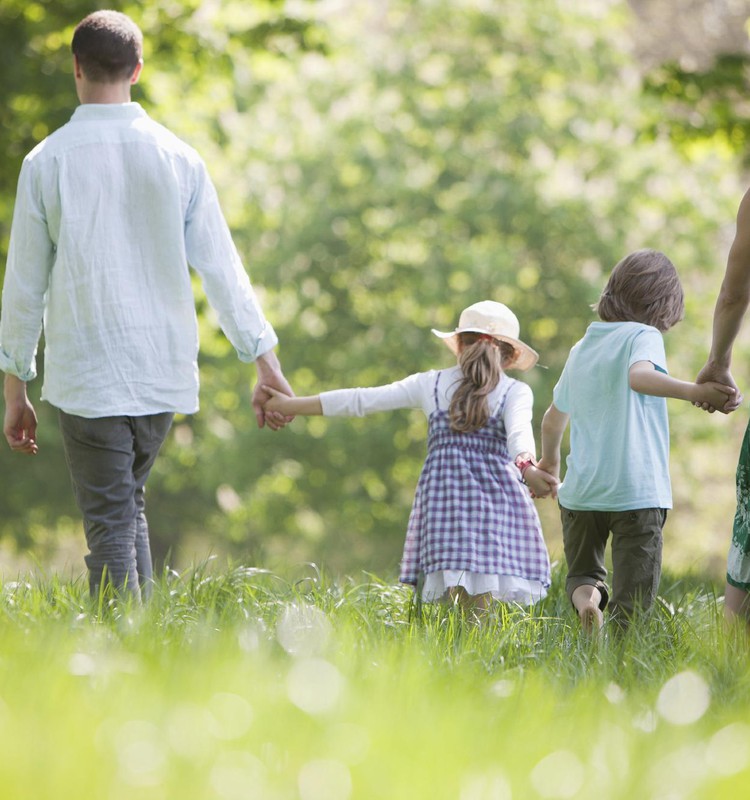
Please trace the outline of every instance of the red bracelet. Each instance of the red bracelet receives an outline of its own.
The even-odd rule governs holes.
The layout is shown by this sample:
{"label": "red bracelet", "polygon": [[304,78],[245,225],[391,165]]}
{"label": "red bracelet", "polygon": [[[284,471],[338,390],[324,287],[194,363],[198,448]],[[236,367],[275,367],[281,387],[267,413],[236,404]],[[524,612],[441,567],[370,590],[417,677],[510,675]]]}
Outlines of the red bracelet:
{"label": "red bracelet", "polygon": [[520,456],[515,459],[515,466],[519,469],[521,476],[522,480],[525,483],[524,475],[526,470],[531,466],[536,466],[536,461],[532,458],[521,458]]}

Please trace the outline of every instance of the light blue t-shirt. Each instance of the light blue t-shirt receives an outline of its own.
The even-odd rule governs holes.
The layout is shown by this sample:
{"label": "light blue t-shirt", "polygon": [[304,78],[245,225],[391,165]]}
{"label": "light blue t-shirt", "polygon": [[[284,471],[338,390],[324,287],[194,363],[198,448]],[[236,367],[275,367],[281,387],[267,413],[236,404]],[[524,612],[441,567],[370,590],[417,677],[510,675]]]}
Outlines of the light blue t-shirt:
{"label": "light blue t-shirt", "polygon": [[583,337],[573,348],[553,394],[554,404],[559,410],[570,415],[570,453],[567,458],[565,476],[558,495],[560,504],[567,509],[618,511],[645,508],[672,508],[672,499],[669,472],[669,435],[666,399],[634,392],[629,386],[629,369],[637,361],[651,361],[660,372],[668,372],[662,334],[655,327],[635,322],[593,322]]}

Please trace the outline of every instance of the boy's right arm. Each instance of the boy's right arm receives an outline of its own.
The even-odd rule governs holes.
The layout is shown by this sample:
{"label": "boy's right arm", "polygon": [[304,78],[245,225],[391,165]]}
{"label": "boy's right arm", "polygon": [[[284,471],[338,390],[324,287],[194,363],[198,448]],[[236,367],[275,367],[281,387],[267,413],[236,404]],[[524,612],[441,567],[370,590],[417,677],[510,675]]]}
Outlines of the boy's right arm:
{"label": "boy's right arm", "polygon": [[656,369],[653,363],[649,361],[638,361],[631,366],[629,372],[629,382],[631,389],[642,394],[683,400],[700,405],[704,404],[715,409],[722,410],[727,402],[735,396],[736,387],[725,385],[710,381],[701,384],[676,379]]}

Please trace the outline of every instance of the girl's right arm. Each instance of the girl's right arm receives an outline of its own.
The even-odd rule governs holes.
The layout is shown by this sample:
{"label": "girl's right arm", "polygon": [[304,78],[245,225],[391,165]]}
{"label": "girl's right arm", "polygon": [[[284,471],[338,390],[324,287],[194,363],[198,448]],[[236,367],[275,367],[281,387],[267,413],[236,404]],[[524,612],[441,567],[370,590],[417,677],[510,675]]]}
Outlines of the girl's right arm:
{"label": "girl's right arm", "polygon": [[265,411],[279,412],[282,415],[291,417],[296,416],[322,415],[323,411],[319,395],[304,397],[294,397],[283,393],[272,387],[263,385],[263,389],[271,396],[266,402],[264,406]]}

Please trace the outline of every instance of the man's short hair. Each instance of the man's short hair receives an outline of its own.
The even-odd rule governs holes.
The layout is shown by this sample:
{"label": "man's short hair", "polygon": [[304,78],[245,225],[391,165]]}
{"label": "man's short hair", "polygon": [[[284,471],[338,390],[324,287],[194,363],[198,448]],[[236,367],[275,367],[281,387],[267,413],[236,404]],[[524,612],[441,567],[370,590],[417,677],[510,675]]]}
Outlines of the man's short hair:
{"label": "man's short hair", "polygon": [[142,57],[143,36],[137,25],[125,14],[111,10],[100,10],[85,17],[76,27],[71,44],[72,52],[77,58],[86,78],[95,83],[114,83],[130,79]]}

